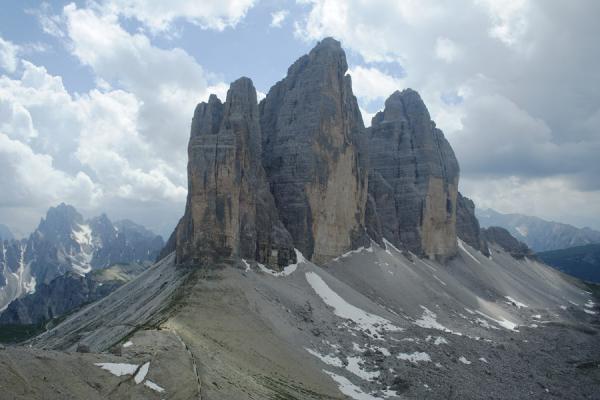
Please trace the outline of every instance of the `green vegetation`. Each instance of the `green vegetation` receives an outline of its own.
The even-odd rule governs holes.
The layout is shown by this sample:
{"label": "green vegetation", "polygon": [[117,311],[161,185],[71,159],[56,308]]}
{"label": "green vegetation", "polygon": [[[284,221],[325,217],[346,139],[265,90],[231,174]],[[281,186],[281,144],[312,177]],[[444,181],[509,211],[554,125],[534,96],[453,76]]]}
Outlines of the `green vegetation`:
{"label": "green vegetation", "polygon": [[0,343],[18,343],[28,339],[38,334],[43,332],[45,330],[45,326],[43,323],[41,324],[24,325],[16,324],[4,325],[0,326]]}

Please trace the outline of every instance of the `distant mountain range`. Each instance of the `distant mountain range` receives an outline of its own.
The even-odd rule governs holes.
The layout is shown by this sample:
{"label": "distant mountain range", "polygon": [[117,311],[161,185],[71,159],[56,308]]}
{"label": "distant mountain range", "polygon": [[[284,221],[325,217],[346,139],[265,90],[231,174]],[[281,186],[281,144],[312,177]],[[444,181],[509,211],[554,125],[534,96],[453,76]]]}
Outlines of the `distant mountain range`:
{"label": "distant mountain range", "polygon": [[164,244],[163,238],[128,220],[112,223],[105,214],[88,220],[84,219],[74,207],[64,204],[50,208],[36,230],[26,239],[0,241],[0,311],[4,310],[10,302],[24,295],[35,292],[37,286],[48,283],[70,271],[83,276],[93,270],[105,268],[118,263],[142,263],[148,261],[154,261]]}
{"label": "distant mountain range", "polygon": [[69,272],[56,278],[49,283],[38,285],[35,292],[14,300],[0,316],[0,330],[10,329],[12,325],[28,325],[43,329],[45,323],[69,313],[84,305],[100,299],[104,297],[145,270],[150,262],[143,264],[117,264],[105,269],[95,270],[85,275],[81,275],[74,272]]}
{"label": "distant mountain range", "polygon": [[499,226],[505,228],[516,238],[526,244],[536,252],[541,252],[568,248],[576,246],[581,246],[596,243],[600,243],[600,232],[589,228],[578,228],[568,224],[549,221],[536,217],[519,214],[503,214],[491,209],[484,210],[476,210],[476,214],[482,227]]}
{"label": "distant mountain range", "polygon": [[548,264],[563,272],[586,281],[600,283],[600,244],[590,244],[588,245],[580,246],[564,249],[538,253],[538,257],[543,261]]}

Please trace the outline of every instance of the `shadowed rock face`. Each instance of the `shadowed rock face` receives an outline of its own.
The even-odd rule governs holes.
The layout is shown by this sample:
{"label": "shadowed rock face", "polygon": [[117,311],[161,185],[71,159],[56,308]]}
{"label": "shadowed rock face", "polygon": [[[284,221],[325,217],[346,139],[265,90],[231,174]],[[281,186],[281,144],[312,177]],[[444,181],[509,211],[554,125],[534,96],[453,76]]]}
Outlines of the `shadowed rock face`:
{"label": "shadowed rock face", "polygon": [[328,38],[322,41],[308,54],[297,60],[288,70],[287,76],[273,87],[260,105],[263,140],[263,162],[277,207],[282,221],[292,236],[295,245],[308,258],[318,263],[325,262],[364,242],[366,238],[364,226],[365,208],[367,197],[367,161],[364,149],[364,127],[356,99],[353,94],[345,55],[338,41]]}
{"label": "shadowed rock face", "polygon": [[459,192],[457,196],[457,215],[456,226],[457,236],[472,247],[481,251],[484,255],[488,256],[490,255],[488,247],[482,235],[479,222],[475,215],[475,205],[472,200],[464,196]]}
{"label": "shadowed rock face", "polygon": [[279,220],[261,162],[261,134],[255,88],[249,78],[241,78],[231,84],[224,104],[212,94],[208,102],[199,104],[195,110],[188,149],[188,196],[185,214],[177,227],[169,246],[175,245],[178,263],[230,261],[239,256],[273,266],[283,266],[295,261],[292,239]]}
{"label": "shadowed rock face", "polygon": [[526,257],[534,257],[534,253],[529,248],[526,244],[521,242],[512,236],[509,231],[501,227],[489,227],[481,230],[481,232],[483,239],[490,243],[495,243],[505,250],[513,257],[519,259]]}
{"label": "shadowed rock face", "polygon": [[383,237],[398,246],[402,246],[417,254],[433,258],[446,259],[455,255],[457,250],[456,235],[456,207],[459,166],[453,151],[443,134],[435,125],[431,119],[427,109],[417,92],[408,89],[392,94],[386,101],[384,111],[377,113],[369,130],[369,148],[370,158],[369,193],[373,197],[379,217]]}

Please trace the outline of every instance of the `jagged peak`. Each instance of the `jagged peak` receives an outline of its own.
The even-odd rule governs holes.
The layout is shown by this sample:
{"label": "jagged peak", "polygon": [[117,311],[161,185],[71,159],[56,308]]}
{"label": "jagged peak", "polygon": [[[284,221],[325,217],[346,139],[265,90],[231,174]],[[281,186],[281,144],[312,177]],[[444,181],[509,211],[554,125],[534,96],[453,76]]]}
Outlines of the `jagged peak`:
{"label": "jagged peak", "polygon": [[257,100],[256,90],[251,79],[247,77],[241,77],[230,84],[230,87],[227,93],[226,106],[229,111],[236,110],[247,110],[256,106]]}
{"label": "jagged peak", "polygon": [[191,131],[191,136],[193,137],[208,134],[215,134],[218,132],[222,118],[223,108],[223,103],[214,93],[209,96],[208,102],[201,102],[196,106],[192,120]]}

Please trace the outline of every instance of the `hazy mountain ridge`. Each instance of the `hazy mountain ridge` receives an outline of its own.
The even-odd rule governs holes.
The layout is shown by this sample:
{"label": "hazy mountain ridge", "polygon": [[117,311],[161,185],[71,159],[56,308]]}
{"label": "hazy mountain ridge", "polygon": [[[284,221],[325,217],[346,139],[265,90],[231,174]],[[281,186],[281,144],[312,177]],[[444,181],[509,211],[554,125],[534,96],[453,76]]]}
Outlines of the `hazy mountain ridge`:
{"label": "hazy mountain ridge", "polygon": [[108,268],[93,271],[85,275],[81,275],[71,271],[57,277],[50,282],[38,285],[35,292],[16,299],[10,303],[5,311],[0,314],[0,326],[10,324],[35,325],[43,323],[71,312],[85,304],[101,299],[139,274],[145,269],[148,265],[128,264],[126,265],[115,265]]}
{"label": "hazy mountain ridge", "polygon": [[565,273],[586,281],[600,283],[600,244],[590,244],[588,245],[571,247],[571,248],[542,252],[538,253],[537,256],[546,263]]}
{"label": "hazy mountain ridge", "polygon": [[514,236],[519,240],[525,243],[534,251],[538,252],[561,249],[595,243],[600,243],[600,232],[589,228],[578,228],[568,224],[549,221],[536,217],[519,214],[503,214],[490,209],[485,210],[476,210],[476,214],[480,222],[483,227],[498,226],[505,228]]}
{"label": "hazy mountain ridge", "polygon": [[4,308],[13,300],[25,294],[33,293],[37,285],[47,283],[68,272],[84,275],[95,269],[100,269],[119,263],[154,261],[164,244],[161,237],[130,221],[112,223],[105,214],[86,221],[72,206],[61,204],[59,206],[50,208],[38,227],[27,239],[0,241],[2,250],[0,282],[0,309]]}

